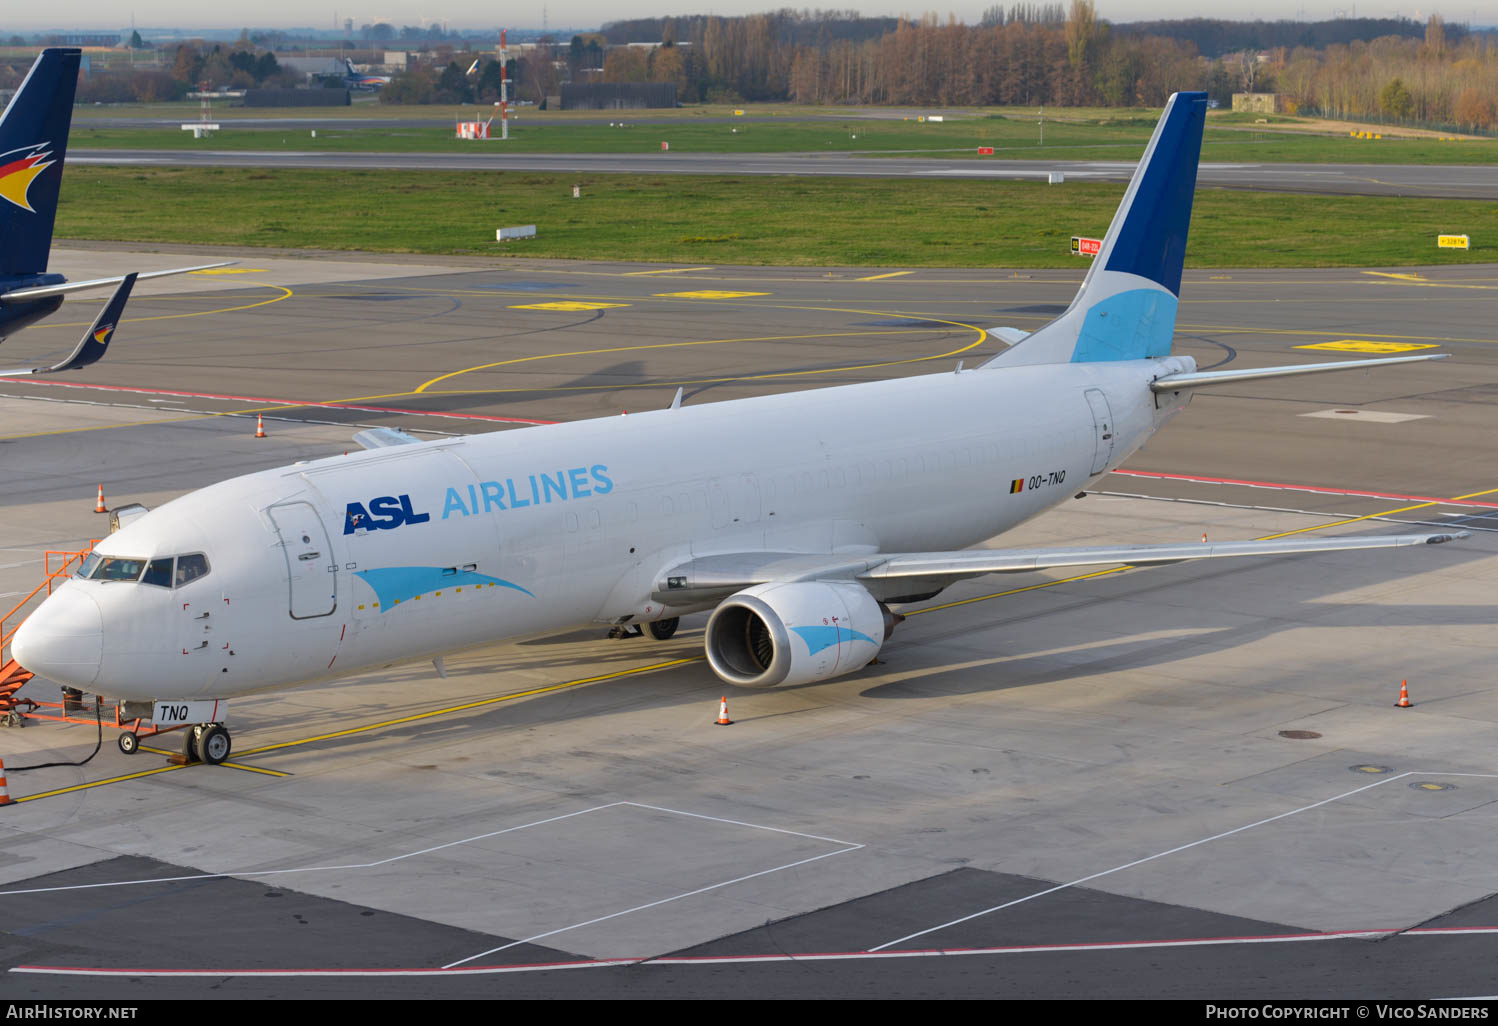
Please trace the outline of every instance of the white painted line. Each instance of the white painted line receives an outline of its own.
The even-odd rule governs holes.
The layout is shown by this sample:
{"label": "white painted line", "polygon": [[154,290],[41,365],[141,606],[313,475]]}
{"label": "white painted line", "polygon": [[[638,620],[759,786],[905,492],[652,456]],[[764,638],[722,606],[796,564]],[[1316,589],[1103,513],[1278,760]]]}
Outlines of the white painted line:
{"label": "white painted line", "polygon": [[300,873],[355,870],[375,868],[419,856],[529,828],[547,824],[628,803],[615,802],[442,844],[368,863],[253,871],[249,870],[219,873],[194,874],[182,876],[106,882],[0,891],[0,897],[22,894],[47,893],[97,888],[227,878],[260,877]]}
{"label": "white painted line", "polygon": [[482,957],[522,944],[531,943],[566,932],[632,913],[655,907],[741,882],[864,848],[864,845],[853,845],[841,849],[703,887],[690,891],[549,931],[480,952],[441,967],[448,970]]}
{"label": "white painted line", "polygon": [[836,839],[789,830],[683,811],[634,802],[621,802],[620,804],[670,813],[677,815],[708,820],[716,822],[802,837],[840,845],[850,845],[856,847],[864,847],[856,842]]}
{"label": "white painted line", "polygon": [[[443,967],[449,970],[478,958],[522,944],[535,942],[548,937],[795,867],[861,849],[864,845],[801,832],[639,803],[622,801],[614,802],[441,844],[367,863],[292,868],[275,870],[241,871],[21,889],[0,891],[0,896],[58,892],[98,888],[228,878],[260,878],[291,874],[335,871],[342,872],[375,868],[462,845],[615,807],[628,806],[804,838],[843,846],[836,850],[713,884],[680,894],[541,933],[472,955]],[[167,972],[160,975],[179,975]],[[304,974],[299,971],[287,975]]]}
{"label": "white painted line", "polygon": [[878,952],[898,944],[1063,890],[1240,833],[1336,802],[1390,782],[1412,776],[1468,776],[1495,778],[1498,774],[1445,773],[1438,772],[1422,773],[1411,771],[1385,778],[1329,798],[1123,864],[937,925],[870,948],[869,952]]}
{"label": "white painted line", "polygon": [[800,837],[844,846],[838,850],[709,885],[669,897],[520,939],[458,960],[443,967],[449,969],[521,944],[532,943],[552,936],[635,912],[641,911],[748,880],[863,848],[863,844],[839,840],[806,833],[634,802],[620,802],[616,805],[628,806],[697,819]]}

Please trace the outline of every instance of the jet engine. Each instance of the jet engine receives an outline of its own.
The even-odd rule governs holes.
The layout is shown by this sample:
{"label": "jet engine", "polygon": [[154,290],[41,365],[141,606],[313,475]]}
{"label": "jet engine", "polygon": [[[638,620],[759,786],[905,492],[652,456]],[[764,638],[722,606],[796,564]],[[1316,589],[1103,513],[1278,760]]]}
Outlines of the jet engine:
{"label": "jet engine", "polygon": [[899,619],[855,582],[810,582],[760,584],[732,595],[715,608],[706,628],[706,655],[715,673],[726,682],[747,687],[770,687],[805,683],[843,675],[867,665],[875,656]]}

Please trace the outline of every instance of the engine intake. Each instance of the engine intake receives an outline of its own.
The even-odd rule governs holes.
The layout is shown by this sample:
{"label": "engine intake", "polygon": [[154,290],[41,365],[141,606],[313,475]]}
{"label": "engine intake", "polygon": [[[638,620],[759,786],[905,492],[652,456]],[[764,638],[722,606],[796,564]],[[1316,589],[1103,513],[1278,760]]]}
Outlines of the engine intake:
{"label": "engine intake", "polygon": [[897,620],[857,582],[797,582],[758,585],[730,596],[717,607],[706,626],[706,655],[715,673],[725,682],[748,687],[774,687],[834,678],[864,667],[876,656]]}

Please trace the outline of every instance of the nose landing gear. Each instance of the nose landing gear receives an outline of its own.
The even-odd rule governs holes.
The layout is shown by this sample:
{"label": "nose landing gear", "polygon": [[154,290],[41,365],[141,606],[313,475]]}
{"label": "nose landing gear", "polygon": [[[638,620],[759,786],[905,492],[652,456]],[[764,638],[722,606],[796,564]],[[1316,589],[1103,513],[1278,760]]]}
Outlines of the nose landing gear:
{"label": "nose landing gear", "polygon": [[229,731],[220,723],[205,723],[195,725],[184,732],[183,755],[188,762],[200,761],[212,765],[219,765],[229,758],[232,747],[232,740]]}

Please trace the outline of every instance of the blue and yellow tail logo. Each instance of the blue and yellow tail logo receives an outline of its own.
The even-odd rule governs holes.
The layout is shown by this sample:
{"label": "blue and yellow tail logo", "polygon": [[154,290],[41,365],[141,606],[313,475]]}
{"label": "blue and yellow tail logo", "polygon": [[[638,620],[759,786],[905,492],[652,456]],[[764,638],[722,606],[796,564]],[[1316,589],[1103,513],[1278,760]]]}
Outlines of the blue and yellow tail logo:
{"label": "blue and yellow tail logo", "polygon": [[0,196],[12,204],[32,213],[36,212],[29,202],[28,194],[32,183],[38,175],[55,162],[47,159],[51,156],[50,141],[19,148],[0,155]]}

